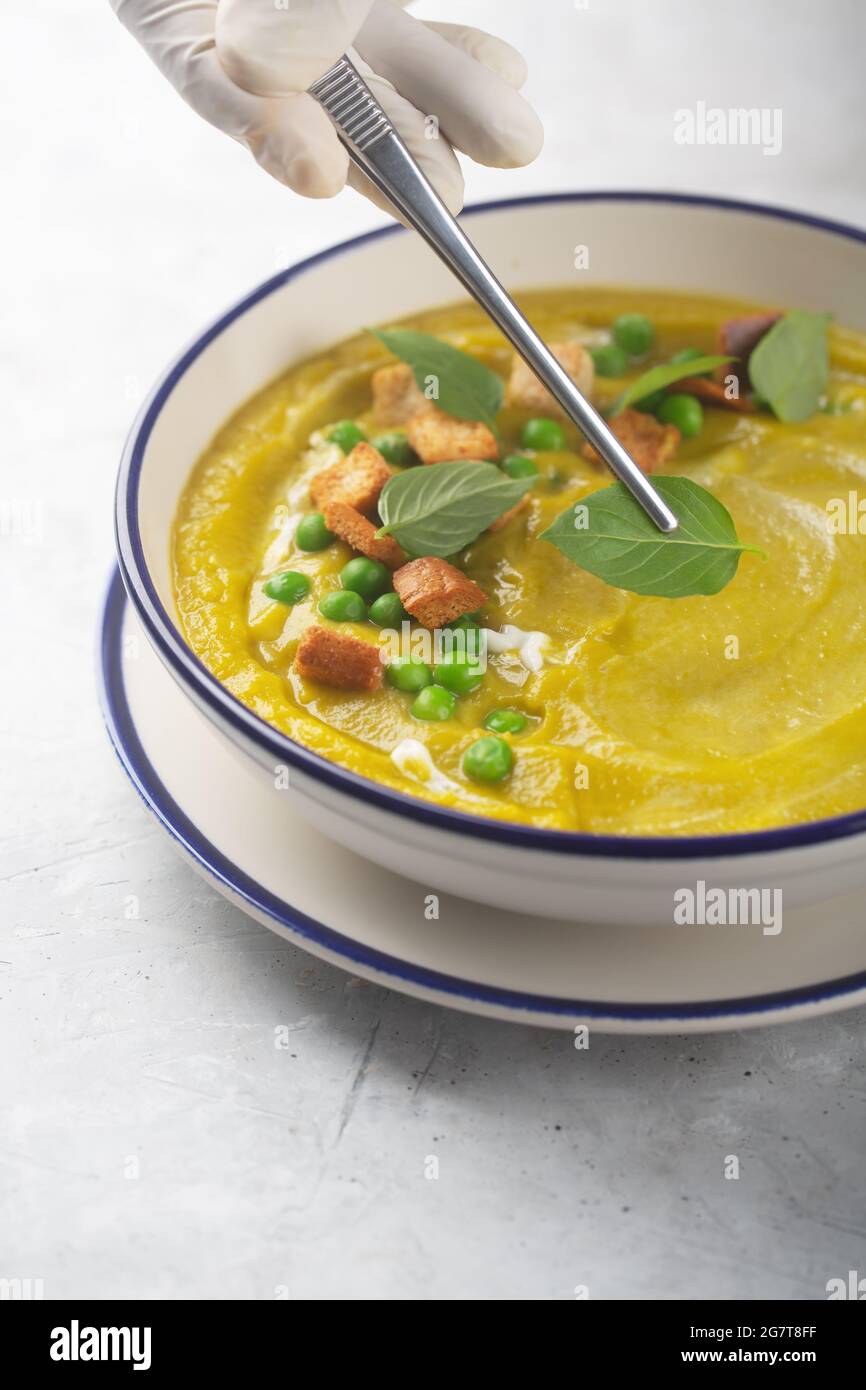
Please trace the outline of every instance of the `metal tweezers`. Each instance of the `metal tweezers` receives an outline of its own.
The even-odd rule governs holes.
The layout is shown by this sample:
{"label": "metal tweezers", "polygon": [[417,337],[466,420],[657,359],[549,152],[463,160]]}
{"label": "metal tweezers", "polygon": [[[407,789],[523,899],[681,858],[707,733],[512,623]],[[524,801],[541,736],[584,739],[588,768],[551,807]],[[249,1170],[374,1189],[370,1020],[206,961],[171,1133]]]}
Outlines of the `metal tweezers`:
{"label": "metal tweezers", "polygon": [[678,520],[600,416],[579,391],[564,369],[532,328],[433,189],[352,62],[345,55],[308,89],[330,116],[350,157],[445,263],[497,326],[661,532],[672,532]]}

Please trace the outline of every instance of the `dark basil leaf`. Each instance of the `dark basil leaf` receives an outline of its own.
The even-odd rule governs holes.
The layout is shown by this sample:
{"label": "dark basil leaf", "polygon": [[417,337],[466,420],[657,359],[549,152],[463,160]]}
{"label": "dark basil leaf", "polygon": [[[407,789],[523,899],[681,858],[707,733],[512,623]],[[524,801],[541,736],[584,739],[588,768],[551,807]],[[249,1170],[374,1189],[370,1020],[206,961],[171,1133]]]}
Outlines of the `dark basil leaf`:
{"label": "dark basil leaf", "polygon": [[413,468],[391,478],[380,493],[378,505],[383,524],[379,534],[391,534],[409,553],[447,558],[471,544],[493,521],[518,502],[533,482],[532,478],[510,479],[490,462],[463,461],[441,463]]}
{"label": "dark basil leaf", "polygon": [[553,544],[570,560],[615,587],[641,594],[672,598],[716,594],[734,578],[742,552],[764,553],[739,542],[731,515],[713,495],[688,478],[656,476],[652,482],[678,518],[679,526],[675,532],[662,534],[618,481],[570,506],[538,537]]}
{"label": "dark basil leaf", "polygon": [[732,360],[729,356],[707,355],[694,358],[684,362],[659,364],[649,369],[628,386],[609,413],[612,418],[628,407],[684,378],[698,376]]}
{"label": "dark basil leaf", "polygon": [[484,422],[492,428],[503,401],[504,389],[499,376],[473,357],[435,337],[410,330],[395,330],[386,331],[370,330],[394,355],[411,366],[417,386],[444,412],[458,419]]}
{"label": "dark basil leaf", "polygon": [[827,334],[830,314],[793,310],[780,319],[764,336],[751,353],[748,365],[749,378],[756,391],[769,405],[779,420],[791,422],[804,421],[816,412],[827,389],[829,370]]}

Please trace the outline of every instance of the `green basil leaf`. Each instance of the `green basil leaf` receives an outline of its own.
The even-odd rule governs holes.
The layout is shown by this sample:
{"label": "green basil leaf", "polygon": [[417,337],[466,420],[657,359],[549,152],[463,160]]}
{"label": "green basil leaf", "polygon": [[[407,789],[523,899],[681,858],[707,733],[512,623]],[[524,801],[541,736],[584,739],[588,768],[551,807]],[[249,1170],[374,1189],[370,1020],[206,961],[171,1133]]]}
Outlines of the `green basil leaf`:
{"label": "green basil leaf", "polygon": [[706,355],[683,362],[660,364],[649,369],[628,386],[609,413],[611,418],[617,415],[629,406],[662,389],[682,379],[701,375],[733,360],[730,356],[714,355]]}
{"label": "green basil leaf", "polygon": [[571,505],[538,537],[552,543],[570,560],[613,586],[640,594],[674,598],[717,593],[734,578],[742,552],[764,553],[739,542],[731,515],[711,493],[685,477],[653,476],[654,485],[677,516],[679,527],[672,533],[661,533],[621,484],[617,482]]}
{"label": "green basil leaf", "polygon": [[412,468],[391,478],[380,493],[378,505],[383,524],[378,535],[391,534],[409,553],[447,558],[471,543],[495,520],[520,500],[534,480],[530,478],[510,479],[490,462],[463,461],[441,463]]}
{"label": "green basil leaf", "polygon": [[830,314],[793,310],[773,325],[752,351],[748,364],[749,377],[756,392],[768,402],[775,415],[781,420],[791,422],[803,421],[815,413],[827,388],[829,372],[827,333]]}
{"label": "green basil leaf", "polygon": [[418,388],[445,412],[458,419],[483,422],[492,428],[503,401],[504,387],[500,377],[478,360],[443,341],[432,336],[410,330],[394,330],[387,331],[370,330],[392,353],[411,367]]}

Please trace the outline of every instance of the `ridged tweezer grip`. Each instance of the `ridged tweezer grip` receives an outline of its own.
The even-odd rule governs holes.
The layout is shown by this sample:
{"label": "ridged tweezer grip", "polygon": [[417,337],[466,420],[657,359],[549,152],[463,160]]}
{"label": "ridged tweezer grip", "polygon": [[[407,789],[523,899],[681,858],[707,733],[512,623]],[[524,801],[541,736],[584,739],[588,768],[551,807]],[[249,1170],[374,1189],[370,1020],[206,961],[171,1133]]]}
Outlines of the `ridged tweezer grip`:
{"label": "ridged tweezer grip", "polygon": [[347,57],[342,58],[309,88],[309,93],[316,98],[358,150],[365,152],[384,136],[390,134],[393,128],[389,120]]}

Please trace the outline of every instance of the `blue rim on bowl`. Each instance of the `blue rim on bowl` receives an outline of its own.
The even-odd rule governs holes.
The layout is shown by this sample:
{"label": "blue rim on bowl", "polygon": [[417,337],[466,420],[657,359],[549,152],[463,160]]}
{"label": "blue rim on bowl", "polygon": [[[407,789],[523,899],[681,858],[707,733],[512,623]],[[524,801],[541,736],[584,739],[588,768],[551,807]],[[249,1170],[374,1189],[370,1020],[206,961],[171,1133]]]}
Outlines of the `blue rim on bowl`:
{"label": "blue rim on bowl", "polygon": [[686,1025],[724,1019],[744,1021],[803,1007],[815,1008],[834,1000],[849,999],[853,1006],[866,986],[866,970],[768,993],[700,1000],[639,1002],[552,996],[507,988],[444,972],[385,952],[332,928],[269,891],[212,843],[175,800],[141,742],[127,696],[122,655],[123,624],[128,595],[116,569],[109,584],[102,611],[97,658],[97,676],[105,725],[118,759],[140,798],[187,857],[244,907],[280,926],[304,949],[317,947],[335,956],[341,968],[388,979],[395,987],[414,986],[434,992],[442,1003],[475,1002],[494,1008],[500,1016],[525,1023],[527,1014],[553,1021],[563,1018],[609,1023]]}
{"label": "blue rim on bowl", "polygon": [[[205,708],[278,763],[288,763],[323,783],[392,812],[454,832],[507,845],[550,852],[627,859],[681,859],[764,853],[845,838],[866,831],[866,810],[775,829],[714,835],[629,837],[521,826],[430,805],[403,793],[379,785],[332,762],[288,738],[249,710],[223,687],[185,643],[160,600],[146,565],[138,518],[138,488],[147,443],[161,411],[186,372],[207,346],[236,320],[269,295],[323,263],[383,237],[406,234],[396,224],[369,232],[315,254],[265,281],[205,329],[160,376],[138,414],[125,445],[118,475],[115,504],[115,527],[119,565],[126,589],[148,636],[173,673],[192,689]],[[811,227],[866,244],[866,232],[841,223],[779,207],[715,197],[662,192],[594,191],[577,193],[544,194],[487,202],[466,208],[467,213],[482,214],[526,206],[606,201],[694,206],[773,218]]]}

